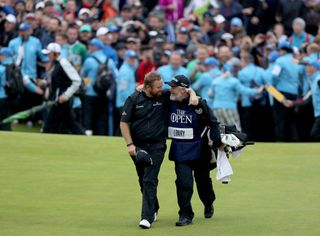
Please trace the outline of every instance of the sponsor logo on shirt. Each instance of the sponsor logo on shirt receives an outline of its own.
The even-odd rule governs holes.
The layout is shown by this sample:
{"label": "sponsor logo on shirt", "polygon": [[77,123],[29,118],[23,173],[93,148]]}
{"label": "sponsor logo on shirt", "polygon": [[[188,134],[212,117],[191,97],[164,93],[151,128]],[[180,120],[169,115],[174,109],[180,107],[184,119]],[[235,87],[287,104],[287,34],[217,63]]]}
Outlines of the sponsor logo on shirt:
{"label": "sponsor logo on shirt", "polygon": [[122,116],[126,116],[127,114],[124,110],[122,113]]}
{"label": "sponsor logo on shirt", "polygon": [[152,105],[154,106],[161,106],[163,104],[159,102],[157,102]]}
{"label": "sponsor logo on shirt", "polygon": [[140,109],[145,107],[142,105],[136,105],[136,109]]}

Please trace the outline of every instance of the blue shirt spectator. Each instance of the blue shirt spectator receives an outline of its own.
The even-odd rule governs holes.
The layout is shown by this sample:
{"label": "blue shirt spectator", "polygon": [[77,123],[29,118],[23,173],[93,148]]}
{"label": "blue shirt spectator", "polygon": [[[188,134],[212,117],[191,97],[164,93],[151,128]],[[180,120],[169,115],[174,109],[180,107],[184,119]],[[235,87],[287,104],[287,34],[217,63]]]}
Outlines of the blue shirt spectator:
{"label": "blue shirt spectator", "polygon": [[125,60],[119,70],[119,74],[116,81],[117,83],[117,88],[116,107],[118,108],[123,107],[124,104],[129,95],[131,95],[135,90],[135,72],[137,64],[137,55],[134,51],[130,50],[127,50],[124,55],[125,59]]}

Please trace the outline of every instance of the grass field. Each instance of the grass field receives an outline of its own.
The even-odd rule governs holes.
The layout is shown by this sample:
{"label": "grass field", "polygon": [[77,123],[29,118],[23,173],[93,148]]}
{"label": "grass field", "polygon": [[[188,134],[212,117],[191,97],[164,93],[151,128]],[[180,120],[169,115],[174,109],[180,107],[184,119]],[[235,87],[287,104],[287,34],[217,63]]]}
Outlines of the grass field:
{"label": "grass field", "polygon": [[[27,133],[0,133],[0,235],[39,236],[53,235],[57,236],[72,235],[87,236],[105,235],[109,236],[142,235],[162,236],[167,235],[216,235],[220,236],[229,235],[320,235],[320,153],[320,144],[269,144],[259,143],[248,148],[238,160],[231,160],[235,173],[229,186],[214,182],[217,198],[215,205],[215,215],[213,219],[204,219],[202,206],[195,191],[193,199],[195,217],[193,225],[180,228],[175,227],[178,208],[176,201],[173,163],[165,159],[160,175],[159,192],[160,206],[159,221],[154,223],[152,229],[144,231],[137,226],[140,214],[141,196],[134,167],[126,153],[126,149],[122,139],[118,138],[51,135]],[[212,178],[216,177],[213,171]]]}

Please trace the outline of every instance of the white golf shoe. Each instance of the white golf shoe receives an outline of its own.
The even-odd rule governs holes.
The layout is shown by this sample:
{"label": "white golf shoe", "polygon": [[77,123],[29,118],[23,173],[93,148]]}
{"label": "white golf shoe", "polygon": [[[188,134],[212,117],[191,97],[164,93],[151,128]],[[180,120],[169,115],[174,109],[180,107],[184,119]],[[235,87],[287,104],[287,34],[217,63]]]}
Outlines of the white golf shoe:
{"label": "white golf shoe", "polygon": [[144,219],[140,221],[139,226],[144,229],[149,229],[151,226],[150,222],[148,220]]}

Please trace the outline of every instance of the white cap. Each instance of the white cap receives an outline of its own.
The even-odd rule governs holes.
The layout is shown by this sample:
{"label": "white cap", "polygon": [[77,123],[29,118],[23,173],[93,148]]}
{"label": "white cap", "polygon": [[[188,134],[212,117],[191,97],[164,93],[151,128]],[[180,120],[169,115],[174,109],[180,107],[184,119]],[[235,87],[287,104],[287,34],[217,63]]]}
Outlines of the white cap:
{"label": "white cap", "polygon": [[78,14],[79,16],[83,14],[86,14],[91,15],[91,11],[89,9],[85,8],[81,8]]}
{"label": "white cap", "polygon": [[47,47],[47,48],[42,50],[42,53],[45,54],[49,54],[50,52],[59,53],[61,52],[61,46],[59,44],[55,43],[50,43]]}
{"label": "white cap", "polygon": [[97,30],[96,35],[98,38],[99,36],[107,34],[109,32],[108,28],[104,27],[101,27]]}
{"label": "white cap", "polygon": [[234,38],[234,36],[232,34],[228,33],[224,33],[223,35],[222,33],[221,39],[226,40],[230,40]]}
{"label": "white cap", "polygon": [[213,18],[214,20],[217,24],[220,24],[226,21],[225,17],[222,15],[220,14],[218,15]]}
{"label": "white cap", "polygon": [[36,11],[37,10],[41,8],[43,9],[45,7],[45,3],[42,1],[40,2],[38,2],[35,7]]}
{"label": "white cap", "polygon": [[7,20],[5,21],[9,21],[7,22],[15,24],[16,22],[16,17],[14,15],[10,14],[8,14],[5,19]]}

